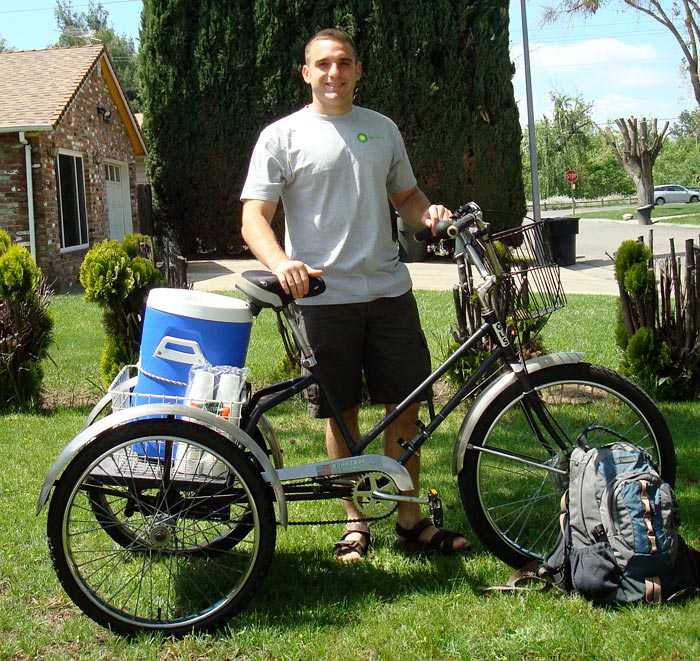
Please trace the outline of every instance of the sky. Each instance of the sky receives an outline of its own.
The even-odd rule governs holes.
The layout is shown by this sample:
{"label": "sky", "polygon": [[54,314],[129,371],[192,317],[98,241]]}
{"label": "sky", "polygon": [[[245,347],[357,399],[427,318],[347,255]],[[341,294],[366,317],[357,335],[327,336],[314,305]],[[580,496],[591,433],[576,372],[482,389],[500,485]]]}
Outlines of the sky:
{"label": "sky", "polygon": [[[637,11],[629,9],[625,11],[601,10],[594,18],[569,20],[546,26],[541,24],[541,7],[545,0],[526,2],[527,31],[530,50],[533,116],[538,121],[543,115],[552,116],[550,93],[580,96],[586,104],[593,104],[592,116],[600,126],[618,117],[652,117],[673,122],[683,110],[697,109],[687,78],[682,74],[680,50],[672,36],[664,27]],[[0,0],[0,36],[15,50],[41,49],[54,43],[58,40],[53,0],[24,0],[20,3],[9,0]],[[523,49],[522,0],[512,0],[510,4],[511,19],[510,36],[512,58],[516,66],[514,87],[523,127],[528,124]],[[142,0],[102,0],[103,7],[108,11],[110,23],[117,33],[133,37],[137,45]],[[88,0],[72,0],[75,11],[87,11]],[[620,1],[607,3],[621,8],[625,4]]]}

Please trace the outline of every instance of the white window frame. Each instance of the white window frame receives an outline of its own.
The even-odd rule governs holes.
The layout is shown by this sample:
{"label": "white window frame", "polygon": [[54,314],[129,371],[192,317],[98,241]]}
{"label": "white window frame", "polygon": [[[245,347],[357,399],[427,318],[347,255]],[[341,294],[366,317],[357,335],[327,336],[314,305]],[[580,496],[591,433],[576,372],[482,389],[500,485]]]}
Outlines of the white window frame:
{"label": "white window frame", "polygon": [[[89,231],[87,209],[84,157],[82,153],[64,149],[60,149],[56,161],[56,174],[58,211],[60,227],[60,252],[69,252],[89,248]],[[62,192],[63,184],[72,188],[74,199],[74,207],[71,211],[77,219],[77,227],[73,228],[74,232],[77,236],[78,242],[70,245],[66,245],[66,227],[64,221],[64,202]],[[68,157],[73,159],[72,171],[61,173],[61,157]],[[65,181],[62,177],[72,177],[72,180]],[[78,176],[80,170],[82,177]]]}

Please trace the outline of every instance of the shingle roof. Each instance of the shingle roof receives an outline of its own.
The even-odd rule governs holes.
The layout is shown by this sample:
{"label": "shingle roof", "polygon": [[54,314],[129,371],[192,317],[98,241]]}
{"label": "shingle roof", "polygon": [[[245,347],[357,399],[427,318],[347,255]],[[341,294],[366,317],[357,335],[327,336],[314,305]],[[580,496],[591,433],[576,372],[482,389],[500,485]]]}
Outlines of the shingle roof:
{"label": "shingle roof", "polygon": [[0,130],[17,129],[47,129],[55,127],[83,82],[92,70],[104,50],[103,44],[68,48],[25,51],[0,52]]}

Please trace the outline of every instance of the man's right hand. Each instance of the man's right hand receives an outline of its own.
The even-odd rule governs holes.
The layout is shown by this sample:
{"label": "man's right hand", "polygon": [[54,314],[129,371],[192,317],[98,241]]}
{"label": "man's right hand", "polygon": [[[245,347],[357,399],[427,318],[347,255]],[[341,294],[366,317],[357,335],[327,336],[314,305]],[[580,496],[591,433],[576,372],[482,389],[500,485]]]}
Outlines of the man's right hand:
{"label": "man's right hand", "polygon": [[300,298],[306,295],[309,290],[309,276],[317,277],[322,275],[323,271],[309,266],[303,262],[296,260],[287,259],[276,263],[268,265],[270,269],[277,277],[280,282],[285,293],[290,294],[295,298]]}
{"label": "man's right hand", "polygon": [[271,271],[276,275],[286,293],[298,298],[305,296],[309,290],[309,276],[320,276],[322,271],[309,266],[303,262],[290,259],[280,245],[271,227],[272,220],[278,203],[267,201],[251,199],[244,202],[242,217],[242,235],[248,246],[256,257]]}

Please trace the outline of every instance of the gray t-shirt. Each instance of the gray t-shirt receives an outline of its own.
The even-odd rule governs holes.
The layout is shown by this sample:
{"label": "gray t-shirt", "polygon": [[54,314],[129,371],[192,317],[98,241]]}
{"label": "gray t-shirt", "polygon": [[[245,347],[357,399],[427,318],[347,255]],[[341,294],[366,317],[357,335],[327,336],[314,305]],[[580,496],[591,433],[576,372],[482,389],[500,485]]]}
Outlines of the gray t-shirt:
{"label": "gray t-shirt", "polygon": [[354,105],[350,113],[335,116],[319,115],[305,108],[270,125],[263,130],[255,147],[241,198],[276,202],[282,199],[286,220],[286,252],[292,258],[323,270],[327,288],[325,294],[299,302],[307,305],[364,302],[387,296],[399,296],[410,289],[411,281],[407,268],[399,261],[397,247],[392,240],[388,193],[402,193],[414,187],[416,182],[400,132],[392,121],[379,113]]}

